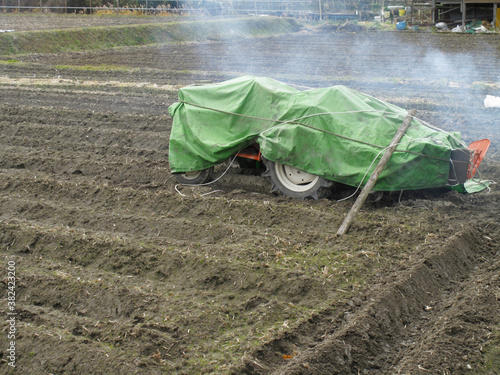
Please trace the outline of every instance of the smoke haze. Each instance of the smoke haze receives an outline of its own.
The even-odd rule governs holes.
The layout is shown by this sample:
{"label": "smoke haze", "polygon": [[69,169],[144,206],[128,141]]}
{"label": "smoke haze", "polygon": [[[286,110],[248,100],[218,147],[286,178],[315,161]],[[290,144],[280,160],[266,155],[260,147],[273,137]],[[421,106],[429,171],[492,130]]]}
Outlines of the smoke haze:
{"label": "smoke haze", "polygon": [[461,131],[465,142],[475,141],[479,133],[482,138],[490,137],[493,144],[489,154],[497,152],[498,137],[496,129],[500,127],[498,110],[484,108],[485,95],[500,95],[500,53],[497,35],[464,35],[417,32],[375,32],[313,33],[301,32],[290,35],[240,40],[229,39],[197,46],[198,57],[205,69],[222,73],[223,79],[245,74],[271,77],[288,83],[311,87],[323,87],[338,84],[343,84],[406,108],[416,108],[418,116],[448,131]]}

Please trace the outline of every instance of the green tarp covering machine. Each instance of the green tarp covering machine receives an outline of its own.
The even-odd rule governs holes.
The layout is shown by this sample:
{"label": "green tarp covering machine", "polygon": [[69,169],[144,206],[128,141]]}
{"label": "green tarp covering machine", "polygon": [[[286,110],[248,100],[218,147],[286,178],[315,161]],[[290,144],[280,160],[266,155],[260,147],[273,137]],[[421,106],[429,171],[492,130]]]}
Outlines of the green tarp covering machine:
{"label": "green tarp covering machine", "polygon": [[[301,91],[275,80],[261,77],[245,76],[220,83],[184,87],[179,90],[179,100],[168,108],[173,120],[169,149],[169,162],[172,173],[189,173],[207,169],[223,162],[249,146],[258,144],[263,157],[267,160],[294,168],[325,179],[353,186],[363,185],[406,116],[406,110],[343,86],[339,86]],[[413,117],[412,122],[372,190],[383,191],[411,190],[464,184],[472,153],[462,142],[458,133],[447,133]]]}

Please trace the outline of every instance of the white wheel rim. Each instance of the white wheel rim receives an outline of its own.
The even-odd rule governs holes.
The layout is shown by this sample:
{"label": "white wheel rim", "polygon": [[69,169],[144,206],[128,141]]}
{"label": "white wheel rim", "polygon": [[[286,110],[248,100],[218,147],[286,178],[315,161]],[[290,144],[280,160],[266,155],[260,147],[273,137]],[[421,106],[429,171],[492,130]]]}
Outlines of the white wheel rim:
{"label": "white wheel rim", "polygon": [[185,179],[188,180],[193,180],[197,178],[201,173],[201,171],[192,171],[190,172],[186,172],[182,174]]}
{"label": "white wheel rim", "polygon": [[304,192],[312,188],[316,184],[320,177],[301,170],[291,166],[275,163],[275,168],[276,174],[282,184],[288,189],[292,191],[299,192]]}

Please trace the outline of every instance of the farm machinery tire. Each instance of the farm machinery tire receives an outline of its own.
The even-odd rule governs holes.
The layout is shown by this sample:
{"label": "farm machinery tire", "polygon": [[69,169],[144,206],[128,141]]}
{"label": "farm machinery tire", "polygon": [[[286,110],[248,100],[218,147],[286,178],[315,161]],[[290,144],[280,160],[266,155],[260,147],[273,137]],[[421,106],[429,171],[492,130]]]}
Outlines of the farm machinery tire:
{"label": "farm machinery tire", "polygon": [[176,173],[175,175],[176,181],[182,184],[195,185],[205,184],[210,181],[213,173],[213,167],[211,167],[206,169],[197,171],[193,171],[182,173]]}
{"label": "farm machinery tire", "polygon": [[264,174],[264,176],[269,176],[272,184],[272,192],[279,191],[285,196],[302,199],[309,198],[315,199],[315,200],[327,197],[330,190],[329,188],[331,183],[322,177],[306,172],[294,167],[265,159],[267,170]]}

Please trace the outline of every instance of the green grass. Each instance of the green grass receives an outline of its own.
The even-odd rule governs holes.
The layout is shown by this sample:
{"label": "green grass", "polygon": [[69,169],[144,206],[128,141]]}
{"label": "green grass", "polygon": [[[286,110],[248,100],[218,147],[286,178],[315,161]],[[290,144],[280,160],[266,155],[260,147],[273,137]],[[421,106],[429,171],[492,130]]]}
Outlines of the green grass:
{"label": "green grass", "polygon": [[126,67],[115,65],[104,64],[100,64],[98,65],[87,65],[83,66],[65,65],[58,65],[54,67],[57,69],[73,70],[96,71],[132,71],[137,70],[136,68]]}
{"label": "green grass", "polygon": [[11,60],[0,60],[0,64],[3,65],[16,64],[20,63],[19,61],[14,59],[9,59]]}
{"label": "green grass", "polygon": [[0,35],[0,54],[7,55],[14,55],[36,53],[50,53],[84,51],[88,51],[120,47],[196,41],[203,41],[242,38],[278,34],[296,31],[300,28],[295,20],[270,17],[250,17],[241,19],[197,21],[187,22],[176,22],[161,24],[151,24],[71,29],[4,33]]}
{"label": "green grass", "polygon": [[483,374],[487,375],[500,373],[500,326],[497,326],[495,330],[492,332],[490,340],[486,347],[484,359],[484,364],[478,374]]}

